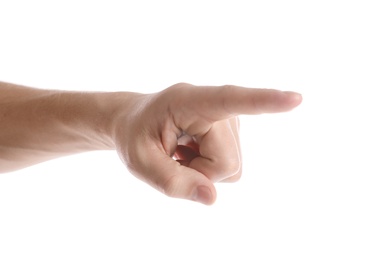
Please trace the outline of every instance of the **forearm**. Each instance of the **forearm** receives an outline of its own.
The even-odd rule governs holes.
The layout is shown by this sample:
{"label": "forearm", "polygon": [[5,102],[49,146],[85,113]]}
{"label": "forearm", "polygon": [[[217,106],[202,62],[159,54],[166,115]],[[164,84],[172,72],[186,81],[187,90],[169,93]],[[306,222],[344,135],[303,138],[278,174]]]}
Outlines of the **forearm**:
{"label": "forearm", "polygon": [[132,97],[138,94],[125,92],[113,93],[74,92],[34,89],[0,82],[0,173],[14,170],[47,160],[70,154],[96,150],[105,150],[114,149],[115,145],[112,137],[115,120],[124,118],[123,113],[127,113],[128,107]]}

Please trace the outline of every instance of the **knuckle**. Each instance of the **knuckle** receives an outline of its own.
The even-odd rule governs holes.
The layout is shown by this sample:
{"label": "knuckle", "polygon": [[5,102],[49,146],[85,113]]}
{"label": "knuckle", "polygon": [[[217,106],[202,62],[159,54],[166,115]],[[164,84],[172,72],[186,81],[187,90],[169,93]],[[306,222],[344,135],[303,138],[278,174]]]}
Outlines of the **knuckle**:
{"label": "knuckle", "polygon": [[216,163],[215,170],[215,174],[216,178],[215,179],[220,181],[223,180],[230,178],[239,174],[240,174],[241,170],[241,163],[236,159],[229,159],[231,160],[227,160],[225,163],[217,164]]}
{"label": "knuckle", "polygon": [[160,99],[157,103],[164,102],[168,102],[176,107],[182,106],[185,104],[182,104],[182,100],[186,100],[185,99],[181,97],[185,97],[190,96],[190,87],[194,86],[187,83],[177,83],[167,88],[160,92],[158,92],[159,94]]}
{"label": "knuckle", "polygon": [[239,173],[240,171],[241,165],[239,161],[237,160],[230,160],[229,164],[228,162],[227,170],[228,168],[227,173],[229,176],[233,176]]}
{"label": "knuckle", "polygon": [[186,88],[193,85],[191,85],[191,84],[183,82],[179,82],[181,83],[177,83],[167,88],[168,91],[175,91],[181,89]]}
{"label": "knuckle", "polygon": [[225,179],[222,181],[220,182],[233,183],[239,181],[241,178],[241,174],[239,173],[235,175]]}
{"label": "knuckle", "polygon": [[237,171],[233,171],[232,174],[233,175],[228,175],[227,177],[222,179],[221,182],[225,182],[232,183],[236,182],[240,180],[242,176],[242,166],[240,165],[239,169]]}
{"label": "knuckle", "polygon": [[178,188],[180,185],[180,179],[178,175],[172,175],[165,177],[162,181],[161,189],[162,193],[169,197],[177,197],[177,194]]}

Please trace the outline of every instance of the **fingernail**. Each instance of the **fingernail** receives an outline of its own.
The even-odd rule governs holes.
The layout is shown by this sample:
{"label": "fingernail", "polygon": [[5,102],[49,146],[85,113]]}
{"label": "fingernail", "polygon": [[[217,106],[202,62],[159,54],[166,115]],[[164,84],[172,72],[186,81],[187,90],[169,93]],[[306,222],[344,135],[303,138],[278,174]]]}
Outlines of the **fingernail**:
{"label": "fingernail", "polygon": [[297,92],[289,91],[285,91],[283,92],[291,95],[292,95],[293,98],[298,100],[302,99],[302,94],[301,94]]}
{"label": "fingernail", "polygon": [[192,200],[208,205],[212,204],[212,197],[213,197],[211,192],[209,188],[205,186],[198,186],[195,194]]}
{"label": "fingernail", "polygon": [[302,102],[303,98],[301,94],[296,92],[288,91],[283,92],[289,95],[291,95],[291,99],[289,99],[290,104],[294,106],[296,106],[300,104]]}

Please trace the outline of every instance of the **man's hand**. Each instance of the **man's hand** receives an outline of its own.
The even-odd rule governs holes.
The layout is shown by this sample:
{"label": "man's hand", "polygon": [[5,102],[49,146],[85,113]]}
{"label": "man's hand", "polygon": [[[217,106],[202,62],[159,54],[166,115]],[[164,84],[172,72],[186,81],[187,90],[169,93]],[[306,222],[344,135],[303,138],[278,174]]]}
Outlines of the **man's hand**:
{"label": "man's hand", "polygon": [[124,113],[114,121],[113,139],[120,157],[134,175],[169,196],[197,201],[206,204],[213,204],[217,195],[213,183],[221,181],[237,181],[241,175],[241,155],[239,139],[239,121],[237,116],[241,114],[250,114],[273,113],[289,111],[301,103],[302,99],[301,95],[293,92],[285,92],[267,89],[253,89],[234,86],[208,87],[199,87],[183,83],[173,86],[159,93],[136,96],[128,114]]}
{"label": "man's hand", "polygon": [[216,193],[213,183],[220,181],[237,181],[241,174],[241,155],[238,130],[239,126],[238,114],[256,114],[288,111],[300,104],[302,99],[298,93],[261,89],[250,89],[233,86],[211,87],[199,87],[182,83],[153,94],[143,94],[128,92],[77,92],[46,90],[31,88],[0,82],[0,172],[8,172],[62,156],[86,151],[116,149],[123,161],[134,175],[169,196],[197,201],[206,204],[211,204],[215,201]]}

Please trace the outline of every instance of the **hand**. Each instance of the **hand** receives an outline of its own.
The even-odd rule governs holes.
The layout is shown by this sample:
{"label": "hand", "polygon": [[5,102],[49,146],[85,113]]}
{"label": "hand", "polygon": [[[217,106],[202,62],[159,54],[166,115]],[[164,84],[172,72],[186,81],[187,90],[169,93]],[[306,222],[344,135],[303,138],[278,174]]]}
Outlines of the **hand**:
{"label": "hand", "polygon": [[254,114],[284,112],[292,109],[301,103],[302,97],[298,93],[266,89],[253,89],[234,86],[208,87],[199,87],[184,83],[180,83],[158,93],[136,96],[129,114],[116,121],[114,138],[119,156],[134,175],[170,197],[187,199],[197,201],[208,205],[214,203],[216,196],[216,191],[213,183],[221,181],[237,181],[241,175],[241,155],[239,139],[239,121],[237,116],[241,114]]}

